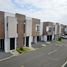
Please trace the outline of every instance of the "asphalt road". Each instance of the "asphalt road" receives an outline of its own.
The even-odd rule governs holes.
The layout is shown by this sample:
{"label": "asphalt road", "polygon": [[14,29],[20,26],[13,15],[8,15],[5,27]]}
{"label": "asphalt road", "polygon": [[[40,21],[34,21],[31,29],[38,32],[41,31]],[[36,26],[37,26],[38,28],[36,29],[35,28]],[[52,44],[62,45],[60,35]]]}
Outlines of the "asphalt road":
{"label": "asphalt road", "polygon": [[53,43],[52,45],[42,48],[38,49],[38,50],[26,53],[23,54],[15,57],[13,57],[7,60],[0,62],[0,67],[62,67],[60,66],[64,64],[63,63],[67,60],[67,40],[63,40],[66,41],[61,45],[59,46]]}

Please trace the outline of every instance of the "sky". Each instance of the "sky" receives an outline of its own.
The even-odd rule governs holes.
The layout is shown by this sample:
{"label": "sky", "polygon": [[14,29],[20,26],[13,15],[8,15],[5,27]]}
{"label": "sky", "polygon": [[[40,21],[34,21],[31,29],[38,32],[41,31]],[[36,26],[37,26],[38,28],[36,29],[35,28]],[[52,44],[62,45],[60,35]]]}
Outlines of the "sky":
{"label": "sky", "polygon": [[57,23],[56,22],[63,24],[67,24],[67,0],[0,0],[0,11],[3,11],[13,13],[17,13],[15,12],[22,14],[23,14],[30,17],[37,18],[41,19],[42,23],[44,21],[49,21]]}

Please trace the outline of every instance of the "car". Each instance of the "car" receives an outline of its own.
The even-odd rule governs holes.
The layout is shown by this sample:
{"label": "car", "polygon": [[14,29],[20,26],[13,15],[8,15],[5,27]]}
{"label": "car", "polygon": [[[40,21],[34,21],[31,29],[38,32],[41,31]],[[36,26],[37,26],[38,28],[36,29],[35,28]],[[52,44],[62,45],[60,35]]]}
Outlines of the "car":
{"label": "car", "polygon": [[61,38],[66,39],[67,39],[67,35],[62,35]]}

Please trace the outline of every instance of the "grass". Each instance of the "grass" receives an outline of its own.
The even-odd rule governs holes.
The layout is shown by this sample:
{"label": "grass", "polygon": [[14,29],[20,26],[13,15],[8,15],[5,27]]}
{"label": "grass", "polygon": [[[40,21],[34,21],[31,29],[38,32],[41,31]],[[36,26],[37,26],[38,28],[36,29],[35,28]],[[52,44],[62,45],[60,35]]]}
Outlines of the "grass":
{"label": "grass", "polygon": [[17,48],[16,50],[20,53],[31,51],[31,49],[29,48],[24,47],[22,48]]}
{"label": "grass", "polygon": [[62,38],[57,38],[59,39],[55,42],[59,44],[63,43],[63,42]]}
{"label": "grass", "polygon": [[56,41],[56,43],[61,44],[63,42],[61,41]]}

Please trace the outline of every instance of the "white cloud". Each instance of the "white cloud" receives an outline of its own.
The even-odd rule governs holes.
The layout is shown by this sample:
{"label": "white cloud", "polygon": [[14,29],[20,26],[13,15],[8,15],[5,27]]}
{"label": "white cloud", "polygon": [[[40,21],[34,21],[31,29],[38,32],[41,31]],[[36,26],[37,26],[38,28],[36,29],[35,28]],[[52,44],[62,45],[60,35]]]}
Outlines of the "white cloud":
{"label": "white cloud", "polygon": [[[14,0],[12,1],[12,0],[0,0],[0,10],[5,10],[11,12],[17,12],[22,13],[28,16],[33,17],[39,18],[43,21],[52,21],[61,22],[59,23],[63,22],[67,24],[66,22],[67,22],[66,18],[67,16],[67,0],[34,0],[36,1],[32,0]],[[14,4],[13,1],[15,2]]]}

